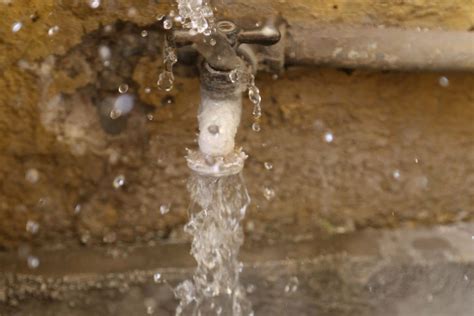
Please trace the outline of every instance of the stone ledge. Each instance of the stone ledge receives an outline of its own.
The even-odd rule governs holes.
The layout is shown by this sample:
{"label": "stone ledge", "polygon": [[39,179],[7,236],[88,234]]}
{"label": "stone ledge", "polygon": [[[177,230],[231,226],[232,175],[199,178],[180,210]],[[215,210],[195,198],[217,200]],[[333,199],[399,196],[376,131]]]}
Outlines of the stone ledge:
{"label": "stone ledge", "polygon": [[[313,315],[311,311],[320,310],[319,315],[434,315],[471,315],[474,309],[468,298],[474,294],[474,224],[452,225],[429,229],[378,231],[374,230],[332,237],[324,240],[269,246],[253,245],[244,249],[241,257],[245,264],[243,279],[250,292],[255,288],[255,294],[251,296],[258,315],[274,315],[279,310],[298,315]],[[128,249],[128,257],[112,259],[103,249],[62,250],[46,252],[39,268],[31,272],[20,261],[5,253],[0,255],[2,274],[0,284],[4,284],[2,294],[4,305],[0,305],[0,312],[15,310],[25,312],[39,306],[46,316],[67,308],[74,315],[84,315],[89,308],[99,311],[107,305],[120,316],[134,309],[137,313],[143,306],[143,302],[147,297],[154,299],[164,315],[171,315],[175,303],[168,285],[176,284],[191,273],[193,264],[186,245],[176,244],[144,248]],[[160,272],[165,283],[153,283],[153,274]],[[112,307],[124,304],[128,302],[123,311],[117,311]],[[292,288],[296,283],[296,290],[287,290],[290,283]]]}

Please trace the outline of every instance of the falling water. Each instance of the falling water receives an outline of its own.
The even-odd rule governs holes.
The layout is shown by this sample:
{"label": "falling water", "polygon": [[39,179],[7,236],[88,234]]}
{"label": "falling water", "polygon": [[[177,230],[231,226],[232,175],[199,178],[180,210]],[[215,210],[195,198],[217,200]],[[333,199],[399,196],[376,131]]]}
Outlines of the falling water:
{"label": "falling water", "polygon": [[[185,315],[199,316],[216,315],[249,316],[253,315],[251,304],[246,296],[246,292],[238,279],[243,266],[238,260],[238,254],[244,238],[241,222],[250,203],[250,198],[241,172],[246,155],[240,149],[225,157],[207,157],[199,152],[190,152],[187,158],[188,164],[193,171],[188,183],[188,189],[192,201],[189,211],[189,220],[184,230],[193,237],[191,251],[198,265],[192,279],[184,281],[175,288],[175,295],[181,301],[176,309],[176,316]],[[192,33],[201,33],[208,37],[214,30],[214,16],[208,1],[196,0],[177,0],[178,8],[178,15],[172,14],[164,20],[164,29],[172,29],[172,18]],[[174,79],[172,69],[177,60],[172,38],[166,36],[164,52],[164,71],[160,76],[158,83],[159,87],[167,91],[172,89]],[[253,74],[246,69],[240,73],[232,72],[240,77],[235,79],[248,87],[249,97],[255,107],[253,114],[257,121],[261,115],[260,103],[261,99]]]}
{"label": "falling water", "polygon": [[176,311],[176,315],[231,315],[236,316],[253,315],[251,305],[245,294],[245,290],[239,282],[239,275],[242,269],[242,265],[237,259],[240,247],[243,243],[243,232],[240,222],[244,218],[250,199],[241,173],[218,177],[193,173],[188,183],[188,189],[191,195],[190,219],[184,230],[193,237],[191,253],[197,262],[197,267],[192,280],[185,281],[178,286],[175,291],[176,296],[180,299],[180,303]]}
{"label": "falling water", "polygon": [[159,89],[163,90],[167,92],[171,91],[173,89],[174,81],[174,75],[173,70],[174,64],[178,61],[176,52],[176,48],[172,38],[165,36],[164,46],[163,51],[163,58],[164,68],[159,77],[157,84]]}
{"label": "falling water", "polygon": [[260,121],[262,114],[261,102],[262,100],[259,89],[255,83],[255,77],[250,68],[245,68],[243,69],[235,69],[229,73],[229,78],[232,82],[236,83],[238,82],[247,87],[248,95],[249,99],[253,105],[253,109],[252,113],[254,120],[252,127],[255,132],[259,132],[261,129],[260,125]]}

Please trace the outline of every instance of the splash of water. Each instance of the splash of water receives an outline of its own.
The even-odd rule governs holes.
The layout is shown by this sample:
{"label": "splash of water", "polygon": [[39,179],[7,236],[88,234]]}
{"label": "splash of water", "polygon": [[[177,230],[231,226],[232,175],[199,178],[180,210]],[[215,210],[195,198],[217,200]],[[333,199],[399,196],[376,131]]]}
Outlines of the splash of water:
{"label": "splash of water", "polygon": [[239,276],[243,266],[237,259],[240,247],[243,243],[243,232],[240,222],[244,218],[250,199],[241,173],[221,177],[207,176],[195,173],[189,178],[188,187],[192,200],[192,204],[190,208],[190,219],[184,230],[193,237],[191,252],[197,262],[197,267],[192,280],[183,281],[174,292],[180,303],[176,310],[176,316],[185,315],[220,315],[247,316],[254,315],[250,302],[246,297],[245,290],[239,282]]}
{"label": "splash of water", "polygon": [[211,7],[207,0],[177,0],[179,17],[178,20],[182,23],[183,27],[191,30],[198,33],[202,33],[205,35],[211,35],[212,29],[214,22],[214,15]]}

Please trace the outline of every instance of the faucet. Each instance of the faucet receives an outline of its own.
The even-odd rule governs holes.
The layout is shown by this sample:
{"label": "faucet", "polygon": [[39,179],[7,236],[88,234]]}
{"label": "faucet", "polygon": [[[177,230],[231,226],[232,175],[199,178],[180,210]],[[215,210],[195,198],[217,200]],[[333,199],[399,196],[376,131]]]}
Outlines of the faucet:
{"label": "faucet", "polygon": [[216,30],[211,35],[195,34],[189,31],[179,30],[174,31],[173,37],[176,45],[192,45],[199,52],[203,60],[200,64],[201,102],[198,114],[199,128],[199,151],[189,151],[187,158],[188,166],[201,175],[222,176],[237,174],[242,170],[247,155],[235,146],[235,137],[240,124],[242,109],[242,94],[247,88],[246,83],[233,77],[237,72],[246,73],[256,73],[258,64],[257,58],[251,44],[270,46],[278,42],[281,36],[274,19],[270,19],[262,28],[251,30],[243,30],[231,21],[224,20],[216,23]]}

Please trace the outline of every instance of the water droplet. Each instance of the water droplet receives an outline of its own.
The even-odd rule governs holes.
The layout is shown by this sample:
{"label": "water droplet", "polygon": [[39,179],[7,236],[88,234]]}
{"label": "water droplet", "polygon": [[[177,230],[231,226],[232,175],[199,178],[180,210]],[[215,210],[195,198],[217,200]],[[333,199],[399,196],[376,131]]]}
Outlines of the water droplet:
{"label": "water droplet", "polygon": [[183,23],[183,19],[182,17],[178,15],[179,16],[174,17],[174,21],[177,23],[181,23],[181,24]]}
{"label": "water droplet", "polygon": [[108,61],[111,57],[111,51],[109,47],[105,45],[100,45],[98,49],[99,57],[104,61]]}
{"label": "water droplet", "polygon": [[162,275],[160,274],[162,273],[155,273],[153,277],[155,283],[157,283],[161,282]]}
{"label": "water droplet", "polygon": [[37,183],[39,179],[40,175],[37,169],[31,168],[32,169],[28,169],[25,175],[25,179],[29,182],[33,184]]}
{"label": "water droplet", "polygon": [[109,33],[113,31],[114,29],[115,28],[111,25],[105,25],[104,28],[104,32]]}
{"label": "water droplet", "polygon": [[154,115],[150,113],[146,115],[146,116],[149,121],[153,121],[154,119]]}
{"label": "water droplet", "polygon": [[255,132],[259,132],[261,131],[261,127],[259,123],[258,122],[254,122],[252,125],[252,130]]}
{"label": "water droplet", "polygon": [[212,30],[209,28],[207,28],[208,26],[207,25],[203,25],[203,27],[199,29],[198,30],[199,33],[199,30],[205,27],[206,27],[206,28],[204,31],[201,32],[206,36],[210,36],[212,34]]}
{"label": "water droplet", "polygon": [[151,88],[147,87],[144,89],[145,94],[146,93],[147,94],[151,93]]}
{"label": "water droplet", "polygon": [[59,32],[59,26],[56,25],[52,27],[48,30],[48,36],[53,36]]}
{"label": "water droplet", "polygon": [[219,126],[215,125],[210,125],[208,128],[209,133],[216,136],[218,135],[220,131]]}
{"label": "water droplet", "polygon": [[132,95],[128,94],[123,94],[116,98],[114,102],[112,112],[111,110],[110,116],[112,119],[116,119],[122,115],[128,114],[133,108],[134,106],[134,98]]}
{"label": "water droplet", "polygon": [[397,169],[398,170],[394,170],[392,174],[393,177],[398,180],[399,178],[400,180],[401,175],[400,171]]}
{"label": "water droplet", "polygon": [[334,138],[333,134],[330,132],[326,132],[324,135],[324,140],[328,143],[329,143],[333,142]]}
{"label": "water droplet", "polygon": [[32,220],[28,220],[26,224],[26,231],[32,234],[36,234],[39,230],[40,224]]}
{"label": "water droplet", "polygon": [[38,268],[40,263],[39,258],[35,257],[37,256],[29,255],[27,258],[27,264],[30,269],[34,269]]}
{"label": "water droplet", "polygon": [[170,204],[164,204],[160,206],[160,213],[163,215],[167,214],[170,210]]}
{"label": "water droplet", "polygon": [[167,30],[170,30],[173,26],[173,21],[170,17],[166,17],[163,22],[163,28]]}
{"label": "water droplet", "polygon": [[176,297],[180,299],[182,304],[185,306],[192,302],[194,298],[195,289],[194,285],[191,281],[187,280],[184,281],[176,287],[175,292]]}
{"label": "water droplet", "polygon": [[23,26],[21,22],[15,22],[14,24],[13,22],[11,29],[13,33],[15,33],[21,30],[22,26]]}
{"label": "water droplet", "polygon": [[76,214],[76,215],[80,213],[82,208],[81,204],[77,204],[74,208],[74,214]]}
{"label": "water droplet", "polygon": [[252,113],[255,119],[257,120],[262,116],[261,101],[262,100],[259,89],[256,87],[255,82],[255,76],[252,74],[250,74],[248,84],[248,95],[250,100],[254,105],[253,111]]}
{"label": "water droplet", "polygon": [[261,103],[261,98],[259,89],[255,86],[253,86],[249,88],[249,92],[248,93],[250,101],[254,104],[258,104]]}
{"label": "water droplet", "polygon": [[229,78],[233,84],[234,83],[240,82],[239,81],[241,77],[241,73],[240,70],[236,69],[233,69],[229,74]]}
{"label": "water droplet", "polygon": [[128,84],[124,83],[122,84],[118,87],[119,94],[120,93],[122,94],[127,92],[129,88]]}
{"label": "water droplet", "polygon": [[172,90],[173,88],[174,80],[174,76],[172,72],[167,71],[163,71],[159,76],[159,79],[157,83],[159,89],[168,92]]}
{"label": "water droplet", "polygon": [[264,188],[264,195],[265,199],[269,201],[273,199],[275,196],[276,195],[274,190],[268,187]]}
{"label": "water droplet", "polygon": [[125,176],[123,175],[118,175],[113,181],[113,187],[116,189],[118,189],[124,186],[125,184]]}
{"label": "water droplet", "polygon": [[266,170],[270,170],[274,168],[273,167],[272,163],[268,162],[266,162],[265,161],[264,166]]}
{"label": "water droplet", "polygon": [[211,46],[215,46],[217,43],[215,39],[213,38],[212,37],[209,41],[209,42]]}
{"label": "water droplet", "polygon": [[441,76],[438,81],[438,82],[440,86],[445,88],[449,86],[450,83],[448,78],[444,76]]}
{"label": "water droplet", "polygon": [[91,0],[89,1],[89,5],[92,9],[96,9],[99,8],[99,7],[101,3],[101,1],[99,0]]}
{"label": "water droplet", "polygon": [[288,284],[286,284],[285,288],[285,292],[288,293],[294,293],[298,290],[299,282],[298,278],[297,277],[293,277],[289,280]]}
{"label": "water droplet", "polygon": [[114,120],[119,118],[122,114],[122,112],[118,109],[113,108],[110,112],[109,115],[110,118]]}
{"label": "water droplet", "polygon": [[141,35],[143,38],[147,37],[148,35],[148,31],[146,30],[142,30]]}

